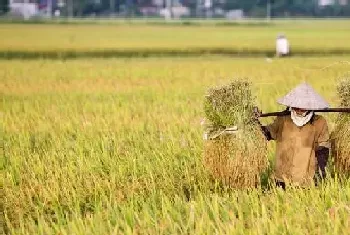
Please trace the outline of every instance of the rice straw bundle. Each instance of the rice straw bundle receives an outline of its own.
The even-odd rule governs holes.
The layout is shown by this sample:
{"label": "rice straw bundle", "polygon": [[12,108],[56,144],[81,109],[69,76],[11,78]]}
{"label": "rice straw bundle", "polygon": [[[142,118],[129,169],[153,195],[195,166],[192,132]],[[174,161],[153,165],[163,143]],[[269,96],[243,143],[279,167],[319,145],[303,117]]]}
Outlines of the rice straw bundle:
{"label": "rice straw bundle", "polygon": [[251,84],[246,80],[235,80],[228,85],[208,90],[205,100],[204,106],[206,118],[209,123],[206,127],[206,133],[208,137],[205,142],[204,153],[204,163],[214,177],[220,180],[225,184],[231,187],[240,189],[256,187],[260,184],[260,175],[267,167],[268,162],[267,157],[267,148],[266,141],[258,125],[253,119],[253,114],[254,98],[251,91]]}
{"label": "rice straw bundle", "polygon": [[[333,133],[332,150],[332,154],[334,157],[335,163],[335,167],[336,171],[340,174],[350,176],[350,118],[349,114],[340,114],[337,121],[335,129]],[[340,98],[341,102],[340,107],[350,107],[350,77],[345,79],[341,80],[337,88],[338,94]]]}

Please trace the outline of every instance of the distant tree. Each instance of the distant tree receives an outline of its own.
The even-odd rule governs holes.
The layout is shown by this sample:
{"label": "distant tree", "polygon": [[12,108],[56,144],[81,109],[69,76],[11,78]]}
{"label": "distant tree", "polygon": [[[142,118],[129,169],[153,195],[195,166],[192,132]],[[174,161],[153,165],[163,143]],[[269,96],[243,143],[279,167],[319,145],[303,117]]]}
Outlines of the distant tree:
{"label": "distant tree", "polygon": [[67,0],[67,16],[71,18],[72,17],[74,17],[74,1],[72,0]]}
{"label": "distant tree", "polygon": [[238,9],[242,9],[246,12],[252,9],[257,2],[257,0],[226,0],[224,4],[224,9],[227,10]]}
{"label": "distant tree", "polygon": [[318,0],[292,0],[294,1],[291,1],[289,12],[290,11],[292,16],[314,16],[315,14],[315,9],[317,8],[318,4]]}
{"label": "distant tree", "polygon": [[339,16],[344,17],[350,17],[350,2],[348,5],[344,6],[341,7],[339,14]]}
{"label": "distant tree", "polygon": [[[81,17],[83,16],[85,12],[90,12],[89,9],[93,8],[97,8],[99,7],[95,4],[91,4],[93,3],[89,0],[67,0],[66,13],[68,17]],[[109,3],[109,0],[108,1]]]}
{"label": "distant tree", "polygon": [[73,1],[74,15],[80,17],[83,15],[83,11],[85,7],[88,4],[88,0],[75,0]]}
{"label": "distant tree", "polygon": [[318,0],[225,0],[222,6],[224,10],[239,9],[243,9],[247,15],[252,16],[258,16],[260,17],[266,15],[267,11],[267,5],[271,4],[271,17],[296,16],[317,16],[321,17],[326,16],[350,16],[350,5],[342,6],[338,4],[340,2],[336,1],[334,5],[322,7],[318,6]]}
{"label": "distant tree", "polygon": [[0,0],[0,15],[5,13],[9,11],[9,0]]}
{"label": "distant tree", "polygon": [[246,12],[250,11],[256,4],[257,2],[257,0],[240,0],[239,3],[240,8],[244,10]]}
{"label": "distant tree", "polygon": [[262,8],[266,8],[268,1],[271,5],[271,13],[272,17],[294,16],[314,16],[315,14],[315,9],[317,9],[318,0],[257,0],[256,7]]}

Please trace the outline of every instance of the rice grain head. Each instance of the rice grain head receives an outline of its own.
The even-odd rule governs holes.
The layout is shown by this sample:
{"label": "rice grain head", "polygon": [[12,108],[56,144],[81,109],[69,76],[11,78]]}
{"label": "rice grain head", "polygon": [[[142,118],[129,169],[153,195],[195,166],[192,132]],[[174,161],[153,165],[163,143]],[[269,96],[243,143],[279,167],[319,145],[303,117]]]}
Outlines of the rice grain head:
{"label": "rice grain head", "polygon": [[[349,114],[340,114],[338,117],[335,129],[332,135],[332,154],[334,158],[335,164],[335,168],[338,174],[344,175],[346,176],[350,176],[350,119]],[[338,95],[340,99],[340,107],[350,107],[350,78],[344,78],[339,82],[337,89]]]}

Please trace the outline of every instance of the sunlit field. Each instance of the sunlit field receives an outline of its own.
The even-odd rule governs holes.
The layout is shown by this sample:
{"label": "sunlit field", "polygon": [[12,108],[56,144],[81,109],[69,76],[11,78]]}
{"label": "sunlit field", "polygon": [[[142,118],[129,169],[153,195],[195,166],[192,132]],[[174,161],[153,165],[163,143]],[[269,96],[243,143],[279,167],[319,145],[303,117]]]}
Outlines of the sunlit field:
{"label": "sunlit field", "polygon": [[[274,143],[268,143],[270,166],[261,177],[261,187],[251,190],[239,190],[229,189],[213,178],[203,164],[203,143],[204,96],[208,88],[229,83],[234,78],[249,78],[258,105],[264,112],[284,110],[275,101],[301,82],[307,81],[335,107],[339,104],[336,89],[338,81],[350,75],[350,20],[336,21],[322,21],[274,22],[270,24],[216,25],[212,22],[194,25],[104,23],[98,24],[77,23],[73,24],[0,24],[0,116],[1,120],[0,197],[0,234],[246,234],[348,234],[350,230],[350,181],[333,175],[324,184],[308,189],[290,189],[283,191],[271,185],[270,178],[274,160]],[[291,41],[292,58],[273,58],[274,41],[278,32],[284,32]],[[335,125],[336,114],[324,114],[332,131]],[[261,120],[268,124],[272,118]],[[334,170],[330,161],[330,174]]]}
{"label": "sunlit field", "polygon": [[[4,230],[12,234],[176,234],[181,233],[222,234],[346,234],[350,228],[350,181],[340,182],[336,179],[331,179],[324,185],[306,190],[294,189],[283,191],[268,187],[267,182],[263,183],[263,188],[250,191],[228,190],[210,177],[202,163],[203,146],[201,121],[204,115],[202,109],[203,97],[207,88],[229,82],[232,78],[247,77],[253,82],[257,105],[265,111],[282,110],[274,101],[302,81],[307,81],[336,107],[337,101],[335,89],[337,81],[350,70],[349,57],[266,59],[261,58],[251,59],[207,57],[203,58],[98,59],[62,61],[58,60],[0,61],[2,134],[3,142],[2,174],[4,179],[2,201],[4,209]],[[335,116],[326,115],[331,126]],[[273,159],[273,144],[270,148],[271,163]]]}
{"label": "sunlit field", "polygon": [[232,55],[272,55],[275,47],[274,42],[278,33],[285,33],[291,42],[292,54],[297,55],[321,55],[338,54],[336,55],[350,54],[350,20],[333,20],[307,21],[274,21],[268,24],[263,22],[259,24],[252,24],[244,23],[231,26],[223,24],[215,25],[208,23],[197,25],[142,24],[135,23],[130,25],[121,23],[105,24],[0,24],[0,58],[42,57],[55,58],[94,56],[102,57],[121,56],[127,57],[136,56],[163,55],[194,55],[209,54]]}

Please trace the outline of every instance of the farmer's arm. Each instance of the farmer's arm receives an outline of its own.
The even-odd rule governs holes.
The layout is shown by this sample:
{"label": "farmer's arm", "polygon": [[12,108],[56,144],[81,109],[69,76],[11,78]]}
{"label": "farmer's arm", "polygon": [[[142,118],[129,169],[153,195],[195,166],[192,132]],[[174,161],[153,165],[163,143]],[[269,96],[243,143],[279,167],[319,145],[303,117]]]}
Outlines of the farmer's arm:
{"label": "farmer's arm", "polygon": [[324,179],[325,175],[325,169],[328,161],[330,149],[330,139],[327,122],[324,119],[321,129],[320,133],[318,137],[315,152],[317,160],[317,170],[316,175]]}
{"label": "farmer's arm", "polygon": [[266,126],[261,126],[261,128],[265,136],[268,141],[271,140],[275,140],[277,139],[277,135],[279,128],[280,123],[280,119],[278,116],[272,123]]}
{"label": "farmer's arm", "polygon": [[259,118],[261,114],[261,112],[257,107],[254,112],[254,117],[257,122],[258,123],[260,127],[262,132],[268,141],[273,140],[275,140],[277,136],[277,134],[279,127],[280,123],[279,119],[281,119],[277,117],[272,124],[265,126],[264,126],[260,123]]}

